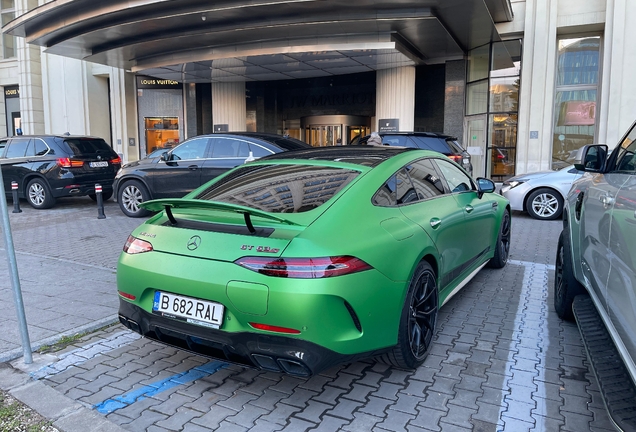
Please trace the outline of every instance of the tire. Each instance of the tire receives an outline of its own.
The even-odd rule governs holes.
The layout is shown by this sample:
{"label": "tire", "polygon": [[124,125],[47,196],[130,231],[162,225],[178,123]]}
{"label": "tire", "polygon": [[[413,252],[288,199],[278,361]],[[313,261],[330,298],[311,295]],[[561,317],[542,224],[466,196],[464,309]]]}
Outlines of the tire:
{"label": "tire", "polygon": [[567,230],[563,230],[559,237],[556,256],[555,265],[554,300],[554,305],[557,315],[561,318],[568,321],[574,321],[574,315],[572,309],[572,305],[575,297],[586,292],[584,287],[574,276],[569,236]]}
{"label": "tire", "polygon": [[430,350],[433,340],[439,307],[438,292],[435,273],[429,263],[422,261],[417,266],[410,282],[400,320],[398,332],[398,343],[392,350],[380,358],[384,362],[401,369],[415,369],[423,363]]}
{"label": "tire", "polygon": [[47,209],[53,207],[56,201],[51,192],[47,182],[43,179],[39,178],[35,178],[28,183],[26,191],[26,199],[33,208],[38,209]]}
{"label": "tire", "polygon": [[526,209],[528,213],[532,218],[540,220],[554,220],[559,218],[562,214],[564,204],[563,199],[559,192],[549,188],[541,188],[532,192],[528,197],[526,201]]}
{"label": "tire", "polygon": [[[112,197],[113,193],[112,191],[107,191],[109,192],[102,192],[102,197],[103,201],[106,201]],[[88,195],[93,201],[97,201],[97,197],[96,194],[90,194]]]}
{"label": "tire", "polygon": [[511,235],[511,218],[510,213],[507,209],[503,214],[501,223],[499,228],[499,232],[495,246],[495,254],[488,263],[487,266],[491,268],[501,269],[506,265],[509,255]]}
{"label": "tire", "polygon": [[139,207],[139,204],[150,199],[150,195],[146,187],[140,182],[136,180],[130,180],[123,183],[118,190],[118,197],[117,197],[120,208],[125,215],[136,218],[150,215],[152,213],[145,209]]}

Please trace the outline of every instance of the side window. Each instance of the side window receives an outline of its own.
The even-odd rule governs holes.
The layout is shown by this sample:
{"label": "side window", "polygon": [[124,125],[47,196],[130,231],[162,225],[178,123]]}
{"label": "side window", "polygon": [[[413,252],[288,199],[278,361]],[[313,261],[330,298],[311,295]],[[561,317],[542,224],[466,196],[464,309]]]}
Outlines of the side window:
{"label": "side window", "polygon": [[239,151],[243,142],[239,140],[231,138],[214,138],[214,146],[211,157],[214,158],[235,158],[239,156]]}
{"label": "side window", "polygon": [[200,159],[206,157],[206,151],[209,138],[196,138],[191,140],[187,141],[176,147],[171,151],[172,160],[181,160]]}
{"label": "side window", "polygon": [[442,176],[446,181],[451,193],[457,193],[475,189],[472,180],[460,168],[445,160],[435,159],[435,163],[439,168]]}
{"label": "side window", "polygon": [[1,141],[0,142],[0,155],[1,157],[4,153],[4,149],[5,150],[7,144],[7,140],[3,140]]}
{"label": "side window", "polygon": [[25,156],[26,152],[30,139],[21,139],[12,139],[9,144],[6,154],[6,158],[20,158]]}
{"label": "side window", "polygon": [[406,167],[416,189],[421,199],[429,199],[444,194],[444,186],[434,165],[430,159],[422,159]]}
{"label": "side window", "polygon": [[629,172],[634,173],[636,170],[636,128],[634,128],[623,142],[618,150],[620,152],[616,163],[616,168],[610,171],[613,172]]}
{"label": "side window", "polygon": [[48,147],[42,140],[38,139],[34,139],[33,141],[35,144],[35,154],[36,156],[40,156],[44,155],[48,152],[49,148]]}
{"label": "side window", "polygon": [[250,147],[251,151],[253,152],[253,156],[257,158],[264,157],[272,154],[272,152],[259,145],[252,143],[251,142]]}
{"label": "side window", "polygon": [[398,205],[403,204],[407,204],[418,201],[419,199],[418,195],[415,189],[405,167],[399,171],[395,174],[396,180],[396,200]]}
{"label": "side window", "polygon": [[372,199],[372,203],[377,206],[386,207],[396,206],[397,204],[396,198],[397,180],[396,175],[393,175],[385,182],[375,194]]}
{"label": "side window", "polygon": [[384,145],[396,146],[409,147],[415,147],[414,143],[412,143],[408,136],[402,135],[382,135],[382,141]]}

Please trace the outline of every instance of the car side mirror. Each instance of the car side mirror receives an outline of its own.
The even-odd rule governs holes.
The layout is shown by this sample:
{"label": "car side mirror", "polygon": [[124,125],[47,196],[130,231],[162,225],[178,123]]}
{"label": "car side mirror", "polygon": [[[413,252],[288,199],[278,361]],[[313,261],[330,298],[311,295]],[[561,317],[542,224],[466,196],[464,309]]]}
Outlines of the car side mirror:
{"label": "car side mirror", "polygon": [[478,198],[481,199],[485,193],[491,193],[495,191],[496,187],[495,183],[491,180],[486,178],[477,178],[476,181],[477,181],[478,193]]}
{"label": "car side mirror", "polygon": [[586,145],[581,148],[577,156],[577,163],[573,164],[575,168],[580,171],[593,172],[599,172],[603,171],[607,157],[608,151],[608,147],[604,145],[595,144],[597,145]]}
{"label": "car side mirror", "polygon": [[160,156],[160,160],[166,162],[171,160],[170,154],[167,152],[163,152]]}

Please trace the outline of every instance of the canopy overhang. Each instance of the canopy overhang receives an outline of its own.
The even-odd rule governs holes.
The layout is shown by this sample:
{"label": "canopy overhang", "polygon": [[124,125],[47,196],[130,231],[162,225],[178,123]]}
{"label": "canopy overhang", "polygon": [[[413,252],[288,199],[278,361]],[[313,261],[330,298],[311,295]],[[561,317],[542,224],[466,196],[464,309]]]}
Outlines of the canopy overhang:
{"label": "canopy overhang", "polygon": [[91,0],[54,0],[20,16],[3,27],[3,32],[26,38],[27,43],[46,47],[46,52],[125,69],[145,74],[187,82],[240,81],[286,79],[360,72],[407,65],[431,64],[464,57],[469,50],[500,39],[494,23],[513,19],[510,0],[253,0],[227,0],[216,2],[201,0],[113,0],[106,2]]}

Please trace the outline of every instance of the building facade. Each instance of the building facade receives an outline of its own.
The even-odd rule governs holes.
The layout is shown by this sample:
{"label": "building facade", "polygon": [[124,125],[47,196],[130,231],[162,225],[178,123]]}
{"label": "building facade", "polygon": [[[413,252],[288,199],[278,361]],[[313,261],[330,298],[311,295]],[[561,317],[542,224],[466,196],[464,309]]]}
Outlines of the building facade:
{"label": "building facade", "polygon": [[353,138],[387,126],[402,131],[435,131],[455,136],[472,155],[475,175],[501,180],[516,174],[562,167],[572,162],[578,148],[588,143],[616,143],[636,117],[636,82],[628,78],[636,59],[636,49],[629,43],[628,22],[636,13],[636,3],[625,0],[484,0],[361,1],[351,5],[340,2],[280,2],[264,5],[237,0],[216,3],[150,0],[98,2],[91,0],[2,0],[0,7],[3,27],[0,85],[4,90],[0,130],[8,135],[54,133],[89,134],[105,138],[126,161],[136,160],[155,150],[172,147],[187,138],[204,133],[247,130],[288,134],[317,146],[348,144]]}

